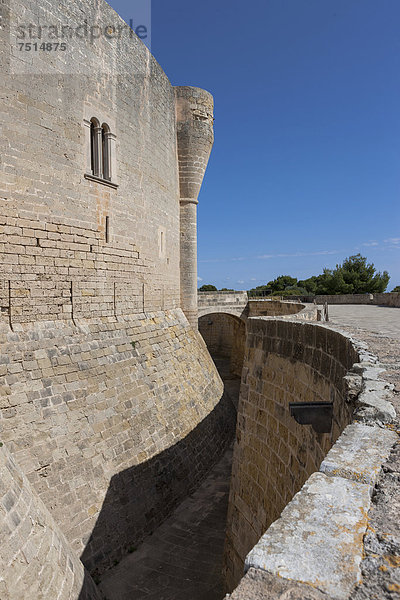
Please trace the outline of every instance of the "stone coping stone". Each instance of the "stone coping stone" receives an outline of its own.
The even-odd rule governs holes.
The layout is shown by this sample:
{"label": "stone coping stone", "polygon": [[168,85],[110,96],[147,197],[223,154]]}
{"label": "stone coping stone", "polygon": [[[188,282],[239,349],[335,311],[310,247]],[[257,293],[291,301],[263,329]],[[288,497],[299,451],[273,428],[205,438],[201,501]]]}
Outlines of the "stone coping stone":
{"label": "stone coping stone", "polygon": [[284,578],[308,584],[331,596],[335,600],[346,600],[352,589],[361,579],[360,566],[363,549],[363,537],[367,524],[367,516],[370,503],[370,486],[340,477],[329,477],[322,473],[314,473],[283,511],[280,518],[273,523],[248,555],[245,562],[245,571],[252,567]]}
{"label": "stone coping stone", "polygon": [[321,463],[320,471],[329,476],[339,476],[372,486],[376,483],[382,464],[390,454],[391,449],[398,440],[398,436],[394,431],[378,427],[368,426],[359,423],[355,423],[346,427],[342,434]]}
{"label": "stone coping stone", "polygon": [[396,417],[396,412],[391,402],[386,399],[388,395],[386,390],[364,390],[358,397],[356,403],[357,407],[354,416],[357,420],[365,422],[379,422],[385,424],[392,423]]}
{"label": "stone coping stone", "polygon": [[330,597],[316,589],[305,584],[287,580],[277,576],[272,575],[263,571],[251,568],[232,594],[226,596],[227,599],[236,600],[330,600]]}

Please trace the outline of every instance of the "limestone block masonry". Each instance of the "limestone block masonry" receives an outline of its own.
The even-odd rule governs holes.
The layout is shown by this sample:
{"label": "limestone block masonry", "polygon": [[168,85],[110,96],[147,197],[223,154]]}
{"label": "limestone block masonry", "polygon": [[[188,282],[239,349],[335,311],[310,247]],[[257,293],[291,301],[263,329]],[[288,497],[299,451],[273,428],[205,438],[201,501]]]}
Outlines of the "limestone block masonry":
{"label": "limestone block masonry", "polygon": [[[348,335],[314,324],[252,317],[247,323],[248,335],[238,414],[238,422],[229,505],[225,561],[228,586],[233,589],[244,570],[249,572],[231,596],[232,600],[264,599],[285,597],[346,600],[361,577],[360,571],[370,498],[382,464],[400,438],[390,426],[395,414],[389,399],[394,387],[377,377],[383,370],[365,345],[354,341]],[[317,434],[308,426],[300,426],[289,416],[288,401],[333,401],[333,420],[331,434]]]}
{"label": "limestone block masonry", "polygon": [[188,87],[175,87],[177,119],[177,131],[180,191],[181,245],[181,305],[189,321],[193,327],[197,328],[197,209],[198,197],[214,139],[213,128],[213,99],[210,93],[198,88]]}
{"label": "limestone block masonry", "polygon": [[244,318],[248,317],[248,299],[247,292],[243,291],[239,292],[198,292],[198,307],[199,317],[212,313],[221,312]]}
{"label": "limestone block masonry", "polygon": [[298,302],[263,299],[248,298],[247,292],[243,291],[241,292],[198,292],[198,310],[199,318],[214,313],[224,313],[239,317],[244,320],[251,316],[282,316],[282,317],[295,315],[302,320],[321,320],[320,310],[312,303],[305,305]]}
{"label": "limestone block masonry", "polygon": [[199,330],[212,357],[230,359],[230,373],[240,378],[242,371],[245,346],[245,323],[239,318],[228,314],[220,313],[214,313],[199,318]]}
{"label": "limestone block masonry", "polygon": [[400,307],[400,292],[386,292],[388,293],[360,294],[332,295],[302,296],[298,298],[305,302],[313,302],[314,299],[317,304],[325,304],[326,302],[329,304],[348,304],[377,305],[395,307]]}
{"label": "limestone block masonry", "polygon": [[2,600],[10,600],[32,598],[50,598],[60,600],[68,600],[79,597],[80,600],[101,600],[101,596],[91,578],[76,555],[70,548],[64,536],[44,505],[37,496],[19,467],[6,449],[1,446],[0,451],[0,517],[2,541],[0,547],[1,570],[0,575],[0,596]]}
{"label": "limestone block masonry", "polygon": [[201,337],[189,327],[181,310],[138,315],[116,320],[80,320],[75,323],[51,322],[15,326],[12,332],[5,323],[0,333],[1,348],[0,363],[4,374],[1,400],[2,420],[1,440],[10,448],[32,485],[62,528],[73,549],[91,571],[100,571],[111,565],[153,530],[199,482],[229,442],[233,434],[235,414],[230,404],[223,396],[223,388]]}
{"label": "limestone block masonry", "polygon": [[[0,179],[0,440],[16,462],[8,479],[10,490],[12,477],[28,505],[11,516],[0,513],[2,531],[14,525],[9,547],[1,542],[6,568],[1,570],[0,582],[11,600],[21,600],[20,588],[13,586],[13,574],[27,564],[22,580],[37,584],[41,570],[17,552],[29,538],[28,526],[33,504],[45,505],[53,520],[43,534],[43,544],[49,545],[50,530],[65,535],[65,543],[52,540],[61,553],[43,550],[43,569],[54,572],[55,581],[65,575],[70,600],[85,592],[82,562],[94,575],[110,566],[146,536],[198,485],[234,436],[235,410],[223,394],[223,385],[197,328],[197,298],[195,206],[213,140],[213,100],[209,93],[189,86],[175,89],[148,50],[104,0],[37,2],[8,0],[2,4],[1,57],[3,92]],[[110,24],[125,31],[120,40],[103,34],[94,41],[71,35],[65,52],[19,52],[13,45],[16,25],[35,22],[48,26]],[[111,182],[96,177],[91,162],[90,119],[109,127]],[[45,580],[34,596],[39,600],[61,598]],[[24,557],[35,556],[35,545],[28,540]],[[69,571],[67,555],[76,556],[73,576]]]}

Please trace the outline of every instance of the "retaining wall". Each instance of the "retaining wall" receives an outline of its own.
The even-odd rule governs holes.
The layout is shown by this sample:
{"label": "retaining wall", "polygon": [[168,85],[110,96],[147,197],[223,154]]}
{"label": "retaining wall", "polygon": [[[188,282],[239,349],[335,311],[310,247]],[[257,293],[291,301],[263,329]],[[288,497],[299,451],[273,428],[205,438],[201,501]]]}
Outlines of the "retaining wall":
{"label": "retaining wall", "polygon": [[305,308],[304,304],[296,302],[285,302],[278,300],[263,300],[253,299],[249,298],[249,317],[266,316],[277,316],[292,315],[300,312]]}
{"label": "retaining wall", "polygon": [[393,292],[391,293],[359,294],[333,295],[301,296],[297,297],[301,301],[308,302],[312,302],[315,300],[317,304],[323,304],[326,302],[329,304],[354,304],[377,305],[397,307],[400,307],[400,292]]}
{"label": "retaining wall", "polygon": [[[246,352],[238,414],[237,437],[235,446],[229,504],[225,561],[227,588],[232,590],[243,575],[244,566],[265,572],[276,577],[310,584],[335,598],[345,598],[360,577],[359,565],[362,557],[362,539],[365,531],[371,484],[375,481],[381,465],[397,438],[395,433],[376,426],[378,422],[390,422],[394,416],[394,409],[386,400],[390,386],[374,382],[380,371],[376,366],[376,360],[362,348],[354,345],[351,339],[337,332],[315,324],[258,318],[249,320]],[[330,433],[317,434],[310,425],[299,425],[289,414],[288,403],[301,402],[333,401],[333,421]],[[253,597],[259,581],[252,570],[232,597],[241,600]],[[360,424],[351,425],[354,409]],[[322,463],[324,457],[334,443],[333,448]],[[282,592],[291,588],[288,582]],[[335,443],[343,430],[343,436]]]}
{"label": "retaining wall", "polygon": [[248,302],[247,292],[244,291],[240,292],[198,292],[198,310],[199,318],[204,315],[219,312],[223,312],[246,318],[247,314],[246,310]]}
{"label": "retaining wall", "polygon": [[211,313],[207,315],[199,318],[199,331],[203,338],[212,357],[222,357],[230,360],[230,372],[240,378],[241,377],[245,348],[245,324],[240,318],[224,313]]}

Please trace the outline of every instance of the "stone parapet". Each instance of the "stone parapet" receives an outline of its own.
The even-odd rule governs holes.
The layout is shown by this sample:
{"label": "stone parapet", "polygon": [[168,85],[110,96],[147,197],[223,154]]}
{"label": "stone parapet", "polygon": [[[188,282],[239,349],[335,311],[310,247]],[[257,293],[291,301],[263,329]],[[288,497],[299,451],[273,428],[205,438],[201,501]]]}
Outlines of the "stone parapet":
{"label": "stone parapet", "polygon": [[[382,464],[399,438],[389,427],[395,413],[389,401],[393,387],[377,378],[383,370],[364,344],[358,343],[348,336],[320,325],[263,318],[249,319],[246,354],[238,413],[238,424],[230,498],[226,552],[227,585],[233,588],[242,568],[251,569],[232,596],[236,600],[248,599],[254,586],[254,597],[277,599],[293,588],[294,598],[320,598],[313,590],[318,589],[332,599],[344,600],[360,580],[360,569],[370,496]],[[300,426],[291,419],[287,407],[289,401],[333,401],[333,421],[331,434],[314,434],[310,426]],[[261,590],[264,577],[276,587],[276,593]],[[282,584],[276,586],[277,577]]]}
{"label": "stone parapet", "polygon": [[328,477],[321,473],[314,473],[283,511],[279,519],[273,523],[251,552],[246,556],[245,569],[252,567],[289,579],[312,585],[338,600],[346,600],[353,586],[361,580],[360,566],[363,549],[363,537],[367,524],[367,515],[370,499],[369,486],[339,477]]}
{"label": "stone parapet", "polygon": [[377,305],[393,307],[400,307],[400,292],[390,292],[386,293],[362,294],[315,295],[295,297],[299,300],[305,302],[313,302],[314,300],[318,304],[338,304],[373,305]]}

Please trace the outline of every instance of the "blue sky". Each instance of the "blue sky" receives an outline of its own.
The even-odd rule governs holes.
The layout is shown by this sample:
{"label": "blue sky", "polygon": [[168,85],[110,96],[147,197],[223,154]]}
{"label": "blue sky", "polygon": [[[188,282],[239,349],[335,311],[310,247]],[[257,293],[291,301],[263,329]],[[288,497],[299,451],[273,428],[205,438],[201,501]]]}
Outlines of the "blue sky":
{"label": "blue sky", "polygon": [[[215,99],[215,143],[199,200],[198,214],[199,270],[200,282],[243,290],[265,283],[282,273],[303,278],[322,272],[323,267],[333,268],[347,256],[360,252],[380,270],[388,270],[391,276],[388,291],[400,282],[400,2],[396,0],[235,0],[204,0],[200,3],[189,0],[152,0],[152,51],[174,85],[195,85],[212,91]],[[127,20],[132,17],[135,3],[130,0],[111,0],[110,4]]]}

